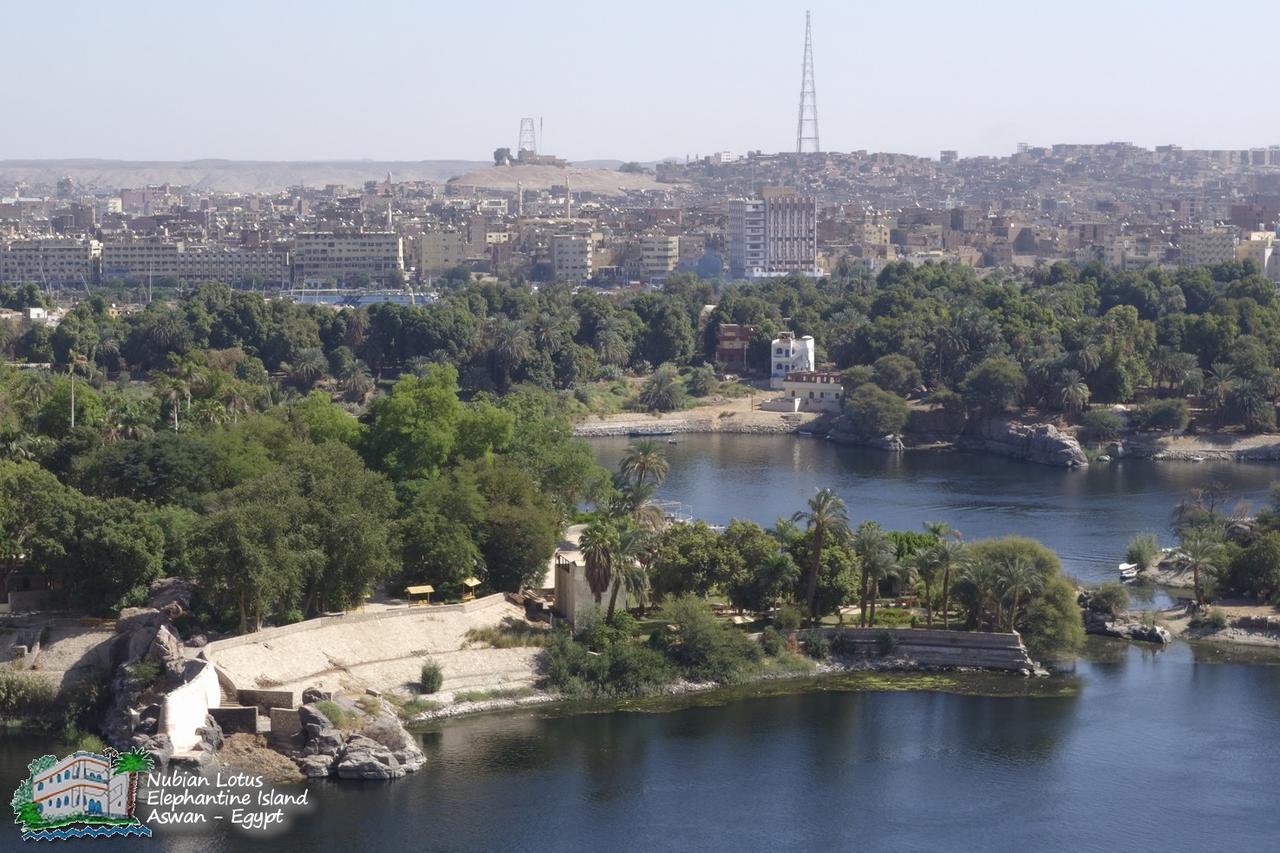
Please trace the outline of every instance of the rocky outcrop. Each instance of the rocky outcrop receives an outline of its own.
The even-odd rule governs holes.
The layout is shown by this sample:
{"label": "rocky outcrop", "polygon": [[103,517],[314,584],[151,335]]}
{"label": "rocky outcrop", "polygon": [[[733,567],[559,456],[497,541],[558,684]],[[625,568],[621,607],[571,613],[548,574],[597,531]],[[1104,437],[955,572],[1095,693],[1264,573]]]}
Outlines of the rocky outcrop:
{"label": "rocky outcrop", "polygon": [[1086,455],[1076,439],[1051,424],[1027,424],[999,419],[974,421],[956,444],[961,448],[989,452],[1033,463],[1070,468],[1086,467],[1089,463]]}
{"label": "rocky outcrop", "polygon": [[403,726],[392,708],[384,701],[379,701],[377,713],[365,715],[358,705],[339,705],[357,718],[351,731],[339,730],[315,704],[304,704],[299,709],[299,718],[302,725],[304,746],[294,757],[300,771],[309,778],[333,777],[357,780],[383,780],[397,778],[417,770],[425,763],[425,757],[413,737]]}
{"label": "rocky outcrop", "polygon": [[830,440],[838,443],[859,446],[863,446],[890,452],[903,452],[906,448],[901,436],[894,434],[889,434],[881,436],[866,437],[850,431],[846,419],[841,417],[826,437]]}
{"label": "rocky outcrop", "polygon": [[1083,620],[1086,633],[1101,636],[1166,645],[1172,642],[1172,636],[1169,631],[1161,626],[1120,618],[1114,618],[1109,614],[1089,609],[1086,601],[1083,611]]}

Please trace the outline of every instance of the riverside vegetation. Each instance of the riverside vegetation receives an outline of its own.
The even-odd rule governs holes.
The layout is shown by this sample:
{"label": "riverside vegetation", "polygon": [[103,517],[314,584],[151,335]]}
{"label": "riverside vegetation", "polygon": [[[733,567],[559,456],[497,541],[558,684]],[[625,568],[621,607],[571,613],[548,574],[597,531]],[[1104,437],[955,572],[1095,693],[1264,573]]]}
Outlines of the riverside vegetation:
{"label": "riverside vegetation", "polygon": [[[0,327],[0,350],[7,358],[50,367],[0,367],[0,556],[6,567],[42,577],[68,605],[105,616],[142,601],[149,582],[168,574],[198,581],[196,609],[179,630],[251,630],[353,606],[373,591],[429,582],[448,600],[474,575],[486,590],[515,590],[541,576],[562,527],[587,500],[612,522],[596,552],[644,555],[617,561],[620,585],[647,583],[656,603],[686,595],[721,595],[734,607],[761,613],[794,596],[812,622],[852,600],[874,625],[892,618],[871,591],[919,588],[925,622],[1018,629],[1053,637],[1051,612],[1063,589],[1054,560],[1028,543],[962,543],[949,531],[893,532],[846,524],[829,496],[769,531],[741,522],[720,534],[696,523],[638,535],[654,483],[649,475],[613,483],[571,433],[568,416],[594,411],[606,392],[618,404],[660,410],[720,390],[710,360],[719,323],[757,323],[747,367],[767,363],[768,339],[784,326],[819,339],[821,357],[844,369],[867,431],[902,417],[900,401],[922,382],[932,389],[922,401],[959,422],[975,411],[1040,406],[1085,419],[1089,402],[1168,397],[1150,423],[1176,422],[1183,394],[1196,394],[1215,424],[1268,429],[1265,401],[1274,399],[1280,309],[1273,289],[1248,262],[1213,268],[1137,274],[1059,264],[1025,278],[985,277],[959,266],[892,264],[874,279],[846,270],[819,281],[793,277],[751,285],[673,276],[662,292],[614,296],[555,284],[535,291],[520,282],[473,282],[464,274],[445,277],[440,299],[427,305],[332,309],[274,300],[215,284],[167,292],[138,313],[118,315],[100,296],[83,300],[55,327]],[[44,300],[38,289],[0,291],[0,302],[18,308]],[[615,386],[630,373],[641,383],[624,401]],[[596,579],[616,576],[594,561]]]}

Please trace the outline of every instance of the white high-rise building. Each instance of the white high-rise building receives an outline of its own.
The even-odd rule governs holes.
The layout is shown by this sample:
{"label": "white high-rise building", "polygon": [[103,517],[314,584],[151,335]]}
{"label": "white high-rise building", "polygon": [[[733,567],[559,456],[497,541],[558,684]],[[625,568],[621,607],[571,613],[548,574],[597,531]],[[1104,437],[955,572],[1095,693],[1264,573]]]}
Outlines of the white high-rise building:
{"label": "white high-rise building", "polygon": [[817,263],[817,206],[815,197],[800,195],[790,190],[767,188],[757,198],[730,200],[726,206],[728,259],[731,276],[737,278],[758,278],[796,273],[815,276],[820,274]]}

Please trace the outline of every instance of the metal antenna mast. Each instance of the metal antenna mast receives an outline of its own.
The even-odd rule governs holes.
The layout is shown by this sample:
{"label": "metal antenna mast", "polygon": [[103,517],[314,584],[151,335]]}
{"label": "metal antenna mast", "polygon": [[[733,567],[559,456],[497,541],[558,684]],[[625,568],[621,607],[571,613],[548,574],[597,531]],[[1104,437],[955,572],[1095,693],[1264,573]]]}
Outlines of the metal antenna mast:
{"label": "metal antenna mast", "polygon": [[517,151],[528,151],[532,153],[536,153],[538,148],[534,120],[532,117],[521,118],[518,147]]}
{"label": "metal antenna mast", "polygon": [[813,63],[810,12],[806,11],[805,39],[796,147],[797,153],[816,153],[820,151]]}

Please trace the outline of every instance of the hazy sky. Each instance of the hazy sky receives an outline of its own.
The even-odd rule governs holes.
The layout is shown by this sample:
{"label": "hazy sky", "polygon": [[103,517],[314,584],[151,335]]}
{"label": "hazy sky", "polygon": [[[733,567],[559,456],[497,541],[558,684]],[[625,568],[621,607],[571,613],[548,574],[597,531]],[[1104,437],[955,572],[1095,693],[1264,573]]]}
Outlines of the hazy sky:
{"label": "hazy sky", "polygon": [[[805,6],[779,2],[645,2],[544,0],[447,2],[215,0],[208,2],[6,0],[0,13],[6,35],[0,42],[0,158],[96,157],[130,159],[488,159],[496,146],[516,146],[520,116],[543,117],[545,150],[573,159],[610,158],[647,160],[728,150],[794,150]],[[967,154],[1012,152],[1017,143],[1130,141],[1147,146],[1172,142],[1188,147],[1247,147],[1280,143],[1280,114],[1273,46],[1275,16],[1233,15],[1228,6],[1195,0],[1114,0],[869,3],[812,1],[820,138],[824,150],[880,150],[932,155],[948,147]]]}

